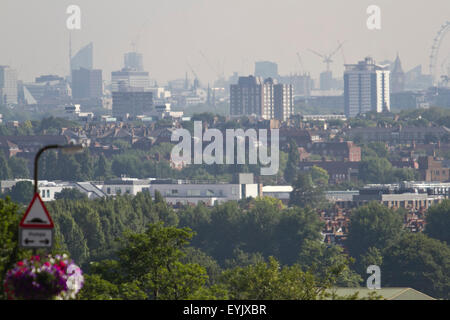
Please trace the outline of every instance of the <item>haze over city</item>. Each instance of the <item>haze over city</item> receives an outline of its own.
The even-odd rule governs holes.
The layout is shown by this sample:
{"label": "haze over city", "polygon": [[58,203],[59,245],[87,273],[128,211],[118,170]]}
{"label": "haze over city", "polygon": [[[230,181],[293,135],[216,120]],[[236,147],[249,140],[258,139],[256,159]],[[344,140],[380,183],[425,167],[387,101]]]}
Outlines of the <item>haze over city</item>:
{"label": "haze over city", "polygon": [[[392,1],[383,0],[309,1],[282,0],[276,1],[235,0],[225,1],[188,0],[144,1],[137,0],[123,1],[49,1],[3,0],[0,6],[0,37],[2,41],[0,61],[17,69],[19,78],[28,82],[39,75],[47,73],[69,75],[69,33],[72,33],[72,54],[89,42],[94,42],[94,66],[104,71],[105,79],[110,80],[110,72],[121,68],[123,63],[123,53],[134,50],[131,43],[135,43],[137,51],[143,54],[145,68],[153,79],[163,82],[176,78],[182,78],[188,70],[187,61],[193,66],[203,83],[213,81],[218,77],[214,69],[223,71],[227,78],[235,71],[244,76],[253,73],[255,60],[268,60],[278,62],[280,75],[300,71],[296,52],[300,52],[306,70],[315,78],[326,68],[321,59],[307,50],[312,49],[321,53],[331,53],[337,46],[339,41],[344,43],[342,52],[335,55],[330,68],[338,78],[343,72],[344,56],[347,63],[353,63],[370,54],[376,61],[393,60],[398,51],[406,71],[422,63],[424,73],[428,71],[430,49],[437,31],[446,20],[450,7],[450,2],[446,0],[418,1],[414,2],[404,0]],[[66,9],[71,3],[81,7],[82,19],[81,30],[69,31],[66,27]],[[381,30],[368,30],[366,26],[367,15],[366,10],[371,3],[381,7]],[[443,43],[440,60],[448,55],[450,45]],[[211,62],[209,66],[200,52]]]}

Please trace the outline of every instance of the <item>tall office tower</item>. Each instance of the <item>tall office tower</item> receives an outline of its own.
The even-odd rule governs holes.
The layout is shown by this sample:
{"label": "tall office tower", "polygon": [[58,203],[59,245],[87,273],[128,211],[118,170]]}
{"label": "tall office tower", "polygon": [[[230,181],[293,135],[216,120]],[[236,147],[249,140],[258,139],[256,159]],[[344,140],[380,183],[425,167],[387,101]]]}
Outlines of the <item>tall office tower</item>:
{"label": "tall office tower", "polygon": [[258,61],[260,62],[255,62],[255,75],[256,77],[260,77],[264,79],[269,78],[278,79],[279,75],[278,74],[278,66],[276,63],[268,61]]}
{"label": "tall office tower", "polygon": [[403,92],[405,87],[405,73],[404,73],[402,68],[400,59],[398,53],[397,56],[392,68],[391,73],[391,90],[390,88],[391,93],[394,93]]}
{"label": "tall office tower", "polygon": [[133,69],[125,68],[119,71],[112,72],[112,91],[119,91],[119,88],[135,88],[146,89],[150,87],[149,73],[144,71],[136,71]]}
{"label": "tall office tower", "polygon": [[332,72],[330,71],[325,71],[321,73],[320,74],[320,90],[329,90],[333,89],[333,83]]}
{"label": "tall office tower", "polygon": [[81,99],[102,98],[103,94],[102,70],[90,70],[82,68],[76,70],[72,70],[72,95],[74,99]]}
{"label": "tall office tower", "polygon": [[262,115],[263,88],[263,84],[261,78],[252,76],[246,77],[239,77],[238,84],[234,84],[230,85],[230,116],[249,115]]}
{"label": "tall office tower", "polygon": [[239,77],[238,84],[230,85],[230,113],[232,116],[247,115],[255,115],[267,120],[272,119],[286,120],[293,114],[293,101],[294,89],[292,84],[278,84],[276,80],[268,78],[262,82],[261,78],[250,76],[248,77]]}
{"label": "tall office tower", "polygon": [[274,118],[283,121],[287,120],[293,115],[294,111],[294,86],[291,84],[274,84],[274,99],[273,97],[274,104],[273,109],[274,107]]}
{"label": "tall office tower", "polygon": [[0,66],[0,105],[18,104],[18,87],[17,70],[13,69],[8,66]]}
{"label": "tall office tower", "polygon": [[132,90],[128,89],[128,91],[122,91],[112,92],[112,97],[113,101],[112,108],[113,116],[123,119],[127,119],[127,115],[134,117],[140,115],[151,115],[153,108],[153,92],[137,91],[137,89]]}
{"label": "tall office tower", "polygon": [[351,64],[345,65],[344,78],[344,101],[345,113],[347,117],[354,117],[359,114],[364,114],[370,111],[382,112],[386,111],[390,111],[390,72],[387,66],[381,66],[376,64],[372,58],[368,57],[364,61],[359,61],[358,64]]}
{"label": "tall office tower", "polygon": [[75,55],[76,56],[71,57],[70,63],[71,65],[71,70],[77,70],[81,68],[87,69],[89,70],[93,69],[93,44],[92,42],[80,49]]}
{"label": "tall office tower", "polygon": [[124,55],[124,65],[125,69],[133,69],[136,71],[144,71],[143,64],[143,58],[142,54],[135,52],[129,52]]}

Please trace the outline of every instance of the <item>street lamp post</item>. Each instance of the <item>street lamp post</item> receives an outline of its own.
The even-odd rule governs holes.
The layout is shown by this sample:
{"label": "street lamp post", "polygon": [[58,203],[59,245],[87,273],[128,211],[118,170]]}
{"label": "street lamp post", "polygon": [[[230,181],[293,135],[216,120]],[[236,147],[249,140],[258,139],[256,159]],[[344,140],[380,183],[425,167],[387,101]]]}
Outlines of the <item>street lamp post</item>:
{"label": "street lamp post", "polygon": [[44,151],[51,149],[61,149],[62,151],[63,152],[71,154],[80,152],[84,149],[82,145],[47,145],[40,149],[37,153],[34,160],[34,193],[38,193],[38,162],[39,158]]}
{"label": "street lamp post", "polygon": [[[51,149],[60,149],[65,153],[71,154],[80,152],[84,149],[82,145],[58,145],[54,144],[56,145],[49,145],[45,146],[39,150],[36,154],[34,161],[34,194],[38,194],[38,162],[39,158],[44,151]],[[33,255],[36,255],[37,249],[33,247]]]}

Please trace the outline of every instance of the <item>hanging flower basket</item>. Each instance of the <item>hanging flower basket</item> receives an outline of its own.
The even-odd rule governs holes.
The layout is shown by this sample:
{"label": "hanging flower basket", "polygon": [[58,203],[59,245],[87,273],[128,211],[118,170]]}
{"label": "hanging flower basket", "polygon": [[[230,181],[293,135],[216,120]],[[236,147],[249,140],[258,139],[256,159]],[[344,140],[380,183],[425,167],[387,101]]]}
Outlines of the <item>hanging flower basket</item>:
{"label": "hanging flower basket", "polygon": [[62,300],[75,299],[76,295],[82,288],[84,281],[81,269],[76,265],[65,254],[45,257],[36,256],[17,262],[13,269],[8,271],[4,283],[4,289],[7,295],[8,299],[21,300]]}

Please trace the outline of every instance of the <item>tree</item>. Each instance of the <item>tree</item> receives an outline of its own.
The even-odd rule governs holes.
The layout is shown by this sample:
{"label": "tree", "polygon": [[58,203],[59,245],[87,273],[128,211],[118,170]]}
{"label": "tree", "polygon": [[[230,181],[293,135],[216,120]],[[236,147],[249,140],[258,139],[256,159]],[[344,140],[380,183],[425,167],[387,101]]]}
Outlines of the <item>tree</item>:
{"label": "tree", "polygon": [[332,283],[323,284],[318,282],[314,275],[308,272],[303,272],[298,264],[290,267],[286,266],[282,267],[275,258],[270,257],[268,262],[259,262],[255,264],[244,267],[239,267],[223,272],[222,280],[229,293],[230,299],[235,300],[314,300],[323,298],[326,290]]}
{"label": "tree", "polygon": [[297,177],[293,185],[293,190],[290,195],[289,205],[295,205],[300,207],[304,207],[309,206],[313,208],[317,207],[324,203],[325,199],[322,189],[314,184],[310,173],[300,173]]}
{"label": "tree", "polygon": [[329,177],[329,176],[328,172],[324,169],[320,167],[314,165],[311,169],[311,177],[314,184],[318,186],[324,187],[328,185]]}
{"label": "tree", "polygon": [[[19,213],[19,207],[16,203],[12,202],[10,198],[6,196],[6,199],[0,199],[0,283],[3,284],[6,273],[15,263],[25,257],[25,255],[30,252],[19,248],[18,243],[18,229],[21,216]],[[4,296],[3,290],[0,290],[0,299],[5,297]]]}
{"label": "tree", "polygon": [[149,225],[145,233],[126,233],[122,240],[122,246],[118,253],[120,266],[126,281],[131,282],[136,281],[139,287],[149,297],[153,299],[186,299],[196,288],[200,288],[207,280],[206,270],[196,264],[183,264],[179,261],[184,255],[183,249],[189,242],[193,234],[190,229],[186,228],[180,229],[173,227],[164,227],[162,223],[158,223]]}
{"label": "tree", "polygon": [[100,179],[104,180],[111,176],[111,170],[110,165],[106,158],[103,154],[100,154],[95,168],[95,172],[94,175],[96,179]]}
{"label": "tree", "polygon": [[352,212],[350,219],[349,233],[346,241],[346,245],[348,248],[351,255],[357,259],[371,247],[374,247],[382,250],[392,242],[398,239],[402,231],[402,218],[400,213],[383,205],[376,202],[372,202],[364,206],[360,207]]}
{"label": "tree", "polygon": [[298,170],[298,166],[300,159],[300,155],[298,150],[298,146],[292,138],[289,144],[289,150],[287,163],[284,174],[284,178],[286,182],[291,183],[295,180],[298,174],[299,168]]}
{"label": "tree", "polygon": [[383,256],[382,281],[386,286],[407,287],[411,287],[418,290],[438,298],[450,299],[450,247],[444,243],[434,239],[429,238],[425,235],[420,233],[405,233],[399,240],[389,246],[385,251]]}
{"label": "tree", "polygon": [[13,156],[15,157],[11,157],[8,161],[8,165],[11,171],[11,174],[13,178],[23,178],[25,179],[30,177],[30,174],[28,168],[27,162],[25,159],[17,157]]}
{"label": "tree", "polygon": [[114,300],[118,299],[119,293],[119,288],[114,284],[106,280],[102,279],[99,275],[95,274],[91,275],[86,274],[84,275],[85,279],[83,289],[79,293],[77,297],[78,300]]}
{"label": "tree", "polygon": [[9,167],[8,162],[5,157],[3,153],[4,152],[0,152],[0,180],[6,180],[10,178],[11,176],[11,171]]}
{"label": "tree", "polygon": [[7,194],[7,195],[11,197],[12,201],[23,204],[26,204],[30,202],[33,197],[34,193],[34,188],[33,184],[29,181],[20,181],[15,184]]}
{"label": "tree", "polygon": [[437,205],[431,207],[428,211],[426,217],[426,223],[425,232],[428,236],[450,244],[450,200],[444,200],[443,202]]}
{"label": "tree", "polygon": [[88,199],[87,195],[84,193],[75,188],[63,188],[60,193],[55,193],[55,200],[65,199],[68,200],[84,200]]}
{"label": "tree", "polygon": [[392,166],[390,162],[385,158],[372,157],[374,158],[368,158],[362,161],[359,166],[359,179],[366,183],[389,183],[393,181],[391,173],[392,171]]}
{"label": "tree", "polygon": [[[307,270],[316,275],[316,277],[322,281],[328,281],[335,282],[337,285],[347,287],[358,287],[362,281],[362,278],[350,268],[350,265],[354,260],[343,253],[342,247],[333,245],[329,246],[322,242],[317,240],[305,240],[298,256],[298,263],[302,268],[303,270]],[[327,277],[332,277],[328,279]]]}

